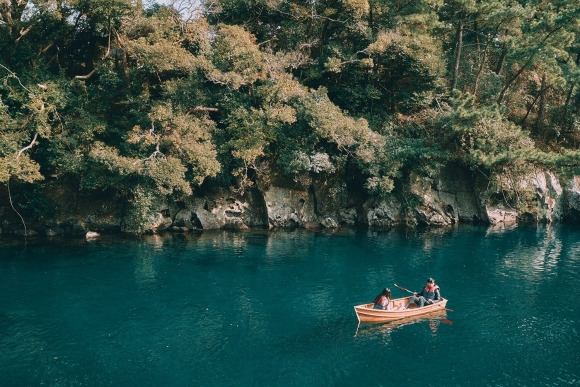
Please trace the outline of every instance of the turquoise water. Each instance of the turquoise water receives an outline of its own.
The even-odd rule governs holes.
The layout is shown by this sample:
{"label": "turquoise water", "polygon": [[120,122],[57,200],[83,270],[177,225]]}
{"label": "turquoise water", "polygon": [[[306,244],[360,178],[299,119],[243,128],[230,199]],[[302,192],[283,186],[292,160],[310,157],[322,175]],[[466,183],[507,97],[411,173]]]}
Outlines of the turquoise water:
{"label": "turquoise water", "polygon": [[[580,228],[571,226],[521,227],[506,230],[466,226],[450,230],[369,232],[365,231],[315,232],[206,232],[200,235],[153,236],[137,240],[103,238],[94,241],[56,240],[19,242],[0,238],[0,386],[40,385],[63,386],[81,385],[174,386],[324,386],[328,385],[419,386],[486,386],[580,385],[580,319],[577,283],[580,276]],[[393,287],[393,283],[418,291],[429,276],[435,277],[449,303],[447,314],[403,325],[383,324],[359,324],[352,306],[369,301],[385,286],[391,287],[396,298],[407,295]]]}

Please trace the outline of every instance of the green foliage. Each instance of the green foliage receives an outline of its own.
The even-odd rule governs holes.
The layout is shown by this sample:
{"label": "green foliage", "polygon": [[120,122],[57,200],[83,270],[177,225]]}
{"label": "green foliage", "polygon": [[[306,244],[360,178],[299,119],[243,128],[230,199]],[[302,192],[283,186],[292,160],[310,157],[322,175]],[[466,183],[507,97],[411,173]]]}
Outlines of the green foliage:
{"label": "green foliage", "polygon": [[565,106],[553,109],[551,113],[551,117],[550,121],[552,130],[554,131],[554,136],[559,144],[565,147],[573,149],[580,149],[580,117],[575,107],[566,104]]}
{"label": "green foliage", "polygon": [[497,106],[475,106],[473,96],[457,94],[452,103],[452,109],[441,117],[437,125],[441,131],[442,145],[450,151],[451,156],[454,160],[465,164],[473,169],[479,169],[484,171],[493,170],[504,165],[522,162],[522,155],[534,151],[535,147],[533,142],[526,133],[502,116]]}
{"label": "green foliage", "polygon": [[44,220],[51,221],[56,212],[52,203],[48,200],[44,194],[42,185],[32,183],[34,184],[27,183],[21,184],[20,183],[11,185],[12,200],[15,207],[20,214],[27,219],[38,221]]}
{"label": "green foliage", "polygon": [[153,127],[145,132],[135,126],[128,140],[134,143],[143,142],[151,146],[157,141],[164,153],[181,160],[185,168],[189,168],[195,183],[200,185],[206,177],[216,175],[220,168],[216,158],[217,153],[212,142],[211,134],[214,130],[214,122],[204,117],[199,118],[180,113],[170,105],[158,105],[152,109],[149,117],[153,125],[158,124],[162,129],[161,135],[154,133]]}
{"label": "green foliage", "polygon": [[362,168],[368,177],[365,186],[370,193],[383,196],[388,194],[395,190],[395,183],[406,184],[404,178],[412,171],[422,176],[433,177],[450,159],[449,151],[442,148],[436,133],[432,127],[432,121],[437,119],[437,113],[431,112],[423,117],[408,117],[402,116],[387,123],[382,131],[385,138],[383,147],[374,161]]}
{"label": "green foliage", "polygon": [[127,223],[124,227],[133,233],[142,234],[147,230],[147,227],[151,222],[157,212],[155,208],[155,204],[159,199],[159,197],[145,187],[137,185],[138,186],[133,187],[130,197],[130,204],[126,216]]}
{"label": "green foliage", "polygon": [[19,158],[11,157],[0,157],[0,183],[7,183],[11,178],[15,178],[21,181],[30,183],[44,179],[39,170],[39,165],[26,155]]}
{"label": "green foliage", "polygon": [[207,76],[213,81],[217,83],[224,84],[236,90],[243,86],[250,85],[259,80],[264,78],[263,57],[255,41],[254,37],[242,28],[237,26],[220,25],[213,49],[212,61],[215,67]]}
{"label": "green foliage", "polygon": [[516,173],[526,165],[545,165],[569,173],[577,172],[580,133],[580,7],[575,1],[461,1],[325,0],[310,2],[274,0],[211,0],[203,2],[204,15],[187,20],[171,7],[158,6],[144,11],[132,0],[31,0],[0,3],[0,183],[25,182],[41,188],[43,179],[62,178],[84,190],[106,190],[131,201],[135,218],[145,223],[158,197],[176,200],[210,184],[237,185],[241,194],[257,175],[275,172],[291,175],[312,175],[321,180],[341,178],[376,195],[405,192],[406,178],[413,172],[421,176],[433,176],[449,162],[459,163],[487,175]]}

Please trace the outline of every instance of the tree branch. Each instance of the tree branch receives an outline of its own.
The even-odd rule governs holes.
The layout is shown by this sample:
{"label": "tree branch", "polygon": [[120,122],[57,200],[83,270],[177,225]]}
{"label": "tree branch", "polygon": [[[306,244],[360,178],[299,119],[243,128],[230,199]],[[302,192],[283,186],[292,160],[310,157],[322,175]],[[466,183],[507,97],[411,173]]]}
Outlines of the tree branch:
{"label": "tree branch", "polygon": [[197,106],[197,107],[190,109],[189,112],[190,113],[204,111],[209,111],[216,112],[220,110],[218,108],[206,107],[201,106]]}
{"label": "tree branch", "polygon": [[14,211],[20,218],[24,227],[24,235],[26,238],[27,234],[27,229],[25,221],[21,214],[16,210],[13,203],[9,185],[10,181],[8,179],[7,184],[9,200],[11,206]]}
{"label": "tree branch", "polygon": [[18,43],[21,39],[22,38],[27,34],[28,34],[34,25],[34,23],[24,29],[20,31],[20,35],[15,41],[15,43]]}
{"label": "tree branch", "polygon": [[157,155],[160,155],[164,157],[166,156],[161,152],[160,151],[159,147],[160,149],[159,141],[156,145],[156,150],[148,157],[141,159],[137,160],[132,164],[134,165],[140,162],[145,162],[145,161],[154,159]]}
{"label": "tree branch", "polygon": [[75,76],[75,79],[84,80],[88,79],[95,73],[96,69],[93,69],[89,74],[81,76],[82,75],[79,75]]}
{"label": "tree branch", "polygon": [[529,58],[521,67],[516,73],[513,77],[508,80],[502,90],[497,100],[497,104],[500,105],[502,102],[508,89],[509,89],[514,81],[522,74],[524,70],[532,64],[536,56],[537,51],[550,37],[553,34],[564,27],[560,25],[549,31],[546,35],[537,46],[532,53]]}
{"label": "tree branch", "polygon": [[1,64],[0,63],[0,67],[4,68],[5,70],[9,72],[12,77],[16,78],[21,87],[23,88],[30,93],[32,93],[32,91],[23,85],[18,76],[13,72],[5,66]]}
{"label": "tree branch", "polygon": [[45,47],[40,50],[39,55],[42,54],[46,53],[54,44],[54,41],[53,41],[50,43]]}
{"label": "tree branch", "polygon": [[21,149],[18,153],[16,159],[20,159],[19,158],[23,152],[27,150],[32,148],[36,142],[38,136],[38,132],[37,134],[36,132],[30,144],[27,146]]}

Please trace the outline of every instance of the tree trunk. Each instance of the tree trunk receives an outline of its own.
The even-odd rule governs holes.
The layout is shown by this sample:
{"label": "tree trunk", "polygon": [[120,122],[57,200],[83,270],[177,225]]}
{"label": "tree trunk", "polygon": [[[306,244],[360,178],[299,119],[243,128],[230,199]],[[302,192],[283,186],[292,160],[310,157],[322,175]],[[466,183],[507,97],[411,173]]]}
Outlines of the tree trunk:
{"label": "tree trunk", "polygon": [[373,38],[376,37],[376,32],[374,24],[373,10],[373,6],[372,2],[369,2],[369,28],[371,31]]}
{"label": "tree trunk", "polygon": [[[498,106],[502,102],[506,92],[525,69],[526,67],[530,66],[533,62],[536,55],[536,51],[533,51],[530,57],[527,62],[523,65],[521,67],[515,75],[506,83],[499,96],[497,102]],[[546,35],[541,41],[538,47],[542,47],[540,45],[547,41],[550,36],[562,28],[564,27],[560,25],[555,28],[549,31]]]}
{"label": "tree trunk", "polygon": [[538,135],[540,135],[541,126],[544,114],[545,106],[545,102],[546,80],[546,76],[547,75],[543,74],[541,82],[541,85],[539,93],[540,98],[538,112],[535,125],[535,130]]}
{"label": "tree trunk", "polygon": [[515,75],[507,81],[505,85],[502,89],[498,98],[497,102],[498,106],[502,102],[505,95],[505,94],[512,84],[521,74],[527,66],[527,65],[531,63],[533,58],[533,54],[531,59],[525,64],[521,66],[521,67]]}
{"label": "tree trunk", "polygon": [[[474,83],[474,88],[473,93],[476,97],[478,89],[479,85],[480,77],[485,65],[490,45],[496,37],[502,24],[501,22],[496,28],[494,34],[487,41],[483,50],[483,55]],[[504,53],[501,54],[505,57]]]}
{"label": "tree trunk", "polygon": [[[571,84],[566,97],[565,105],[569,105],[572,97],[574,88],[576,84],[576,82],[572,82],[572,84]],[[580,50],[579,52],[576,59],[576,65],[579,66],[580,64]]]}
{"label": "tree trunk", "polygon": [[502,69],[505,58],[507,55],[507,48],[504,47],[501,54],[495,69],[494,72],[499,75]]}
{"label": "tree trunk", "polygon": [[457,29],[456,48],[454,64],[453,73],[452,85],[451,89],[454,90],[457,88],[457,84],[459,75],[459,68],[461,57],[463,41],[464,21],[463,15],[461,17]]}
{"label": "tree trunk", "polygon": [[540,95],[541,94],[536,95],[536,96],[527,110],[526,114],[522,120],[520,124],[522,127],[525,123],[525,122],[527,119],[532,110]]}
{"label": "tree trunk", "polygon": [[8,27],[10,36],[12,36],[15,40],[20,34],[20,28],[22,15],[28,4],[28,0],[0,0],[0,15],[4,23],[0,23],[1,24],[6,24]]}
{"label": "tree trunk", "polygon": [[488,49],[491,41],[490,39],[486,44],[483,53],[478,71],[475,78],[473,92],[474,96],[477,96],[478,89],[479,85],[480,77],[486,62]]}

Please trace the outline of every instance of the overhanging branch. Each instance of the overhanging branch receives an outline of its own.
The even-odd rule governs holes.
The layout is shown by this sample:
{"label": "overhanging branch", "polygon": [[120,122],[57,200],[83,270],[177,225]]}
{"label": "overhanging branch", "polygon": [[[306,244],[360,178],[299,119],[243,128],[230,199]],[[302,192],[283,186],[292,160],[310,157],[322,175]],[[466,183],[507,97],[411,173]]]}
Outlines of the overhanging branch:
{"label": "overhanging branch", "polygon": [[96,69],[93,69],[89,74],[85,75],[79,75],[75,76],[75,79],[84,80],[88,79],[95,73]]}
{"label": "overhanging branch", "polygon": [[32,148],[36,142],[38,136],[38,132],[37,134],[36,132],[30,144],[27,146],[21,149],[18,153],[16,159],[20,159],[19,158],[23,152],[24,152],[27,150]]}

